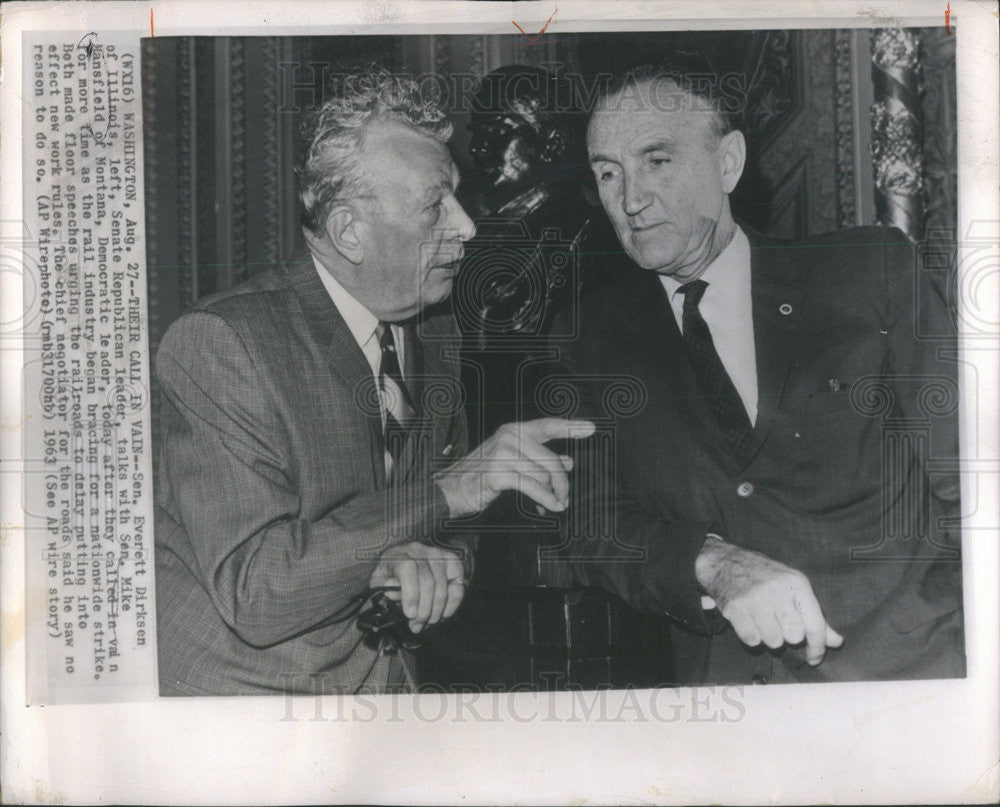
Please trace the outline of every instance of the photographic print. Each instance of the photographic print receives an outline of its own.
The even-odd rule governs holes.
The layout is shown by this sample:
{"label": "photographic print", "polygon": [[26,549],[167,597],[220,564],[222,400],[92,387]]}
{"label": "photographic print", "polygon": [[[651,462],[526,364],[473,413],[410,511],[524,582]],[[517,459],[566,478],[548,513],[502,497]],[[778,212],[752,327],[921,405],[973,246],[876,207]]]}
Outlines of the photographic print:
{"label": "photographic print", "polygon": [[997,792],[997,255],[996,15],[976,4],[714,5],[693,11],[671,4],[425,2],[199,6],[169,2],[4,6],[0,346],[3,375],[2,780],[8,801],[295,803],[832,803],[993,802]]}

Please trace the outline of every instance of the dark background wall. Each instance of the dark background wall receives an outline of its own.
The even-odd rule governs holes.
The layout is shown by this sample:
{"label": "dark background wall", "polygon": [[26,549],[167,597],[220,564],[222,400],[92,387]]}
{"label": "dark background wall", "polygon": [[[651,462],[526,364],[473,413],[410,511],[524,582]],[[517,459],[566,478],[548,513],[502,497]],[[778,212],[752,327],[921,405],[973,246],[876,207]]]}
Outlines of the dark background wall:
{"label": "dark background wall", "polygon": [[[529,47],[521,36],[423,36],[159,38],[144,40],[142,61],[150,347],[154,352],[167,325],[198,298],[227,287],[288,257],[300,242],[293,174],[296,132],[303,111],[321,101],[324,74],[361,61],[378,62],[397,72],[450,78],[451,86],[470,94],[478,77],[503,64],[529,64],[580,75],[587,82],[599,73],[680,47],[701,50],[716,72],[739,77],[746,92],[744,124],[751,159],[733,201],[737,214],[756,228],[777,237],[795,237],[876,221],[870,149],[872,104],[877,90],[872,79],[871,30],[828,30],[558,35]],[[924,181],[919,201],[928,227],[954,233],[957,185],[955,133],[954,40],[941,29],[918,29],[921,84],[915,112],[920,117]],[[469,172],[467,110],[452,103],[454,157],[462,170]]]}

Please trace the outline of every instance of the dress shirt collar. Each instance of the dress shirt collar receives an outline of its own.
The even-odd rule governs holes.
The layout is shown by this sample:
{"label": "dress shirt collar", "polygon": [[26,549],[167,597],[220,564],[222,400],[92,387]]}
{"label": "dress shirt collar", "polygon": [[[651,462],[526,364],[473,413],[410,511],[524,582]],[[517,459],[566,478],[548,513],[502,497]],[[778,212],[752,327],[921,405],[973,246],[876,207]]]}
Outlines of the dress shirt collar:
{"label": "dress shirt collar", "polygon": [[[751,254],[749,240],[741,228],[737,224],[731,241],[699,277],[709,285],[706,294],[727,296],[736,295],[736,299],[740,299],[740,295],[749,295],[750,285]],[[684,284],[670,276],[660,275],[661,282],[673,303],[679,292],[680,286]]]}
{"label": "dress shirt collar", "polygon": [[363,348],[372,338],[379,323],[378,318],[344,288],[329,271],[324,268],[314,254],[312,258],[315,267],[324,286],[358,345]]}

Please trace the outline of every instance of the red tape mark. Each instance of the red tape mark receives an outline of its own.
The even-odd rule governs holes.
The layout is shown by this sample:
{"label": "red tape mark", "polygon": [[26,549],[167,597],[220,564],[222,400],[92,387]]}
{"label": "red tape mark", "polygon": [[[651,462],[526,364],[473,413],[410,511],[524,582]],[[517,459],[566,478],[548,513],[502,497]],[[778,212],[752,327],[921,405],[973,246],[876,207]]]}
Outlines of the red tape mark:
{"label": "red tape mark", "polygon": [[154,12],[152,6],[150,9],[150,33],[151,37],[155,38],[154,29]]}
{"label": "red tape mark", "polygon": [[527,34],[516,21],[512,20],[512,23],[528,41],[528,44],[537,44],[547,29],[557,11],[556,7],[540,31],[534,36]]}

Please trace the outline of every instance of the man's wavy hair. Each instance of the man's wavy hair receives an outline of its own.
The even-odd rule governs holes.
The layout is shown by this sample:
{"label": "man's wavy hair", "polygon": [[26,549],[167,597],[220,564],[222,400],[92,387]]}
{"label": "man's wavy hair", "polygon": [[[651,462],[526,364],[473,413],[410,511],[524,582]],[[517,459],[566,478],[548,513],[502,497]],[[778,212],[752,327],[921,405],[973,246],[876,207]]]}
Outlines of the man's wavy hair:
{"label": "man's wavy hair", "polygon": [[321,107],[308,115],[301,128],[301,151],[296,170],[303,226],[318,234],[323,230],[329,210],[337,202],[371,195],[372,191],[359,160],[360,150],[369,125],[381,120],[398,122],[442,143],[449,141],[453,128],[445,113],[434,100],[424,95],[416,83],[407,77],[394,75],[382,67],[368,66],[353,72],[334,75],[327,98]]}

